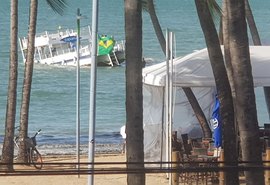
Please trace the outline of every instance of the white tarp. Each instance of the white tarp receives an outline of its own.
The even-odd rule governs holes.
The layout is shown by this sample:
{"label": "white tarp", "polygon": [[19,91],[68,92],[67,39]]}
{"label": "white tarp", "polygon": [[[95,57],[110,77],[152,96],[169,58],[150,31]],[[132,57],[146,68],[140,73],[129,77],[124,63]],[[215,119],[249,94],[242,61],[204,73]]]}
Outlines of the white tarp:
{"label": "white tarp", "polygon": [[[181,89],[181,87],[191,87],[207,119],[209,120],[211,116],[215,93],[215,83],[208,55],[207,49],[202,49],[181,58],[176,58],[173,63],[173,96],[173,102],[174,102],[172,115],[173,125],[173,131],[177,131],[179,138],[181,134],[189,133],[189,134],[193,133],[192,137],[201,137],[200,127],[195,115],[185,95]],[[146,161],[160,161],[165,160],[165,138],[167,133],[165,133],[165,94],[166,72],[166,61],[158,64],[144,68],[143,71],[143,94],[144,128],[144,135],[145,157]],[[270,86],[270,46],[250,46],[250,52],[254,82],[254,86]]]}
{"label": "white tarp", "polygon": [[[212,70],[209,59],[207,49],[205,48],[185,56],[185,57],[176,58],[174,61],[174,69],[173,80],[174,85],[182,87],[206,87],[215,86],[215,83]],[[250,54],[252,66],[252,70],[254,81],[254,86],[270,86],[270,75],[269,71],[270,67],[270,46],[250,46]],[[164,86],[166,77],[166,61],[158,64],[148,67],[143,70],[143,83],[156,86]]]}

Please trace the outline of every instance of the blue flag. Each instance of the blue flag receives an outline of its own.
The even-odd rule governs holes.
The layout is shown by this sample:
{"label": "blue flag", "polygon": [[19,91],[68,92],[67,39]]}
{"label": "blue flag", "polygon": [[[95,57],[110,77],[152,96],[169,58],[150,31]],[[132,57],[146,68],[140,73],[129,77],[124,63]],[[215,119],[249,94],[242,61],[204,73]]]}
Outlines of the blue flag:
{"label": "blue flag", "polygon": [[215,102],[215,103],[212,115],[211,123],[213,130],[213,136],[214,142],[214,146],[217,148],[222,146],[222,128],[220,114],[220,104],[218,99],[216,95]]}

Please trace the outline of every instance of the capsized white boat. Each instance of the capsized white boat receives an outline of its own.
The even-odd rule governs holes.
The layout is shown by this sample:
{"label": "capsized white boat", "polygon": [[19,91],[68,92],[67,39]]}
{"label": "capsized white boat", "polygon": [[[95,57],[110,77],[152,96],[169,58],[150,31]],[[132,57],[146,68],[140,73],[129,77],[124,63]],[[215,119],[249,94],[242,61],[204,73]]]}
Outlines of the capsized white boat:
{"label": "capsized white boat", "polygon": [[[37,34],[35,38],[35,49],[34,62],[36,63],[52,65],[66,65],[77,66],[77,55],[76,51],[77,37],[77,32],[72,29],[68,29],[64,30],[60,28],[55,32],[51,34],[48,30],[41,34]],[[98,35],[98,49],[97,66],[116,66],[121,64],[125,59],[125,45],[124,41],[116,42],[112,36],[104,35]],[[91,30],[89,26],[80,28],[80,59],[79,61],[81,66],[91,65]],[[20,49],[21,49],[24,62],[26,61],[27,47],[27,39],[27,37],[19,38]]]}

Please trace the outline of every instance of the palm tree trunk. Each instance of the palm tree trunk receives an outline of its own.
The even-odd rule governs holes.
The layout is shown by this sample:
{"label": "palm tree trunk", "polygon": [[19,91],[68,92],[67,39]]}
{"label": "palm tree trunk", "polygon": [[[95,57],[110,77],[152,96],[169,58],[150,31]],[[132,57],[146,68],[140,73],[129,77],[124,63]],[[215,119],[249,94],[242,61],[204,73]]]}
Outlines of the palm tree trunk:
{"label": "palm tree trunk", "polygon": [[[233,101],[232,97],[231,90],[224,63],[223,57],[220,46],[219,39],[215,26],[213,21],[208,7],[207,0],[195,0],[198,15],[202,29],[204,34],[209,56],[210,61],[215,79],[218,96],[220,103],[220,110],[222,123],[223,141],[224,154],[225,166],[236,166],[238,158],[237,159],[236,142],[235,137],[234,116]],[[239,181],[238,176],[238,171],[232,170],[225,173],[225,178],[226,184],[238,184]]]}
{"label": "palm tree trunk", "polygon": [[191,88],[184,87],[182,88],[190,103],[190,104],[192,107],[199,122],[200,124],[201,122],[201,127],[203,131],[204,137],[207,138],[212,138],[212,133],[205,116],[193,92],[192,92]]}
{"label": "palm tree trunk", "polygon": [[131,173],[127,174],[127,183],[130,185],[145,185],[144,160],[144,146],[143,119],[142,86],[142,22],[142,18],[141,1],[133,0],[125,0],[125,17],[126,49],[126,132],[127,136],[126,140],[127,152],[127,168],[136,170],[139,173]]}
{"label": "palm tree trunk", "polygon": [[269,86],[265,86],[267,87],[264,87],[264,92],[266,105],[267,107],[269,119],[270,119],[270,87]]}
{"label": "palm tree trunk", "polygon": [[33,71],[34,58],[35,46],[35,42],[36,26],[37,16],[38,0],[31,0],[30,6],[30,13],[28,37],[27,56],[25,66],[24,77],[22,95],[22,101],[20,115],[20,136],[21,140],[20,145],[19,156],[18,158],[19,162],[27,162],[27,155],[26,157],[27,150],[25,142],[22,142],[27,138],[28,132],[28,126],[29,110],[30,100],[31,90]]}
{"label": "palm tree trunk", "polygon": [[227,6],[225,1],[223,1],[223,9],[222,26],[223,30],[224,46],[224,55],[226,68],[227,74],[229,81],[231,89],[233,100],[235,97],[235,92],[234,83],[233,70],[231,62],[230,51],[228,45],[229,47],[229,38],[228,27],[229,29],[228,23],[229,25],[227,11]]}
{"label": "palm tree trunk", "polygon": [[[228,25],[229,41],[229,46],[233,71],[234,80],[236,97],[235,100],[236,117],[238,122],[240,139],[242,152],[242,157],[244,161],[252,161],[256,163],[245,165],[252,166],[262,165],[261,149],[260,145],[259,134],[259,130],[257,116],[255,97],[253,80],[250,59],[248,38],[247,31],[247,27],[245,17],[245,5],[244,0],[240,1],[230,0],[226,0],[227,5],[229,26]],[[256,170],[245,171],[246,180],[247,184],[264,184],[264,175],[263,170],[256,169]]]}
{"label": "palm tree trunk", "polygon": [[[250,30],[254,45],[262,45],[259,35],[254,18],[252,11],[250,7],[249,2],[248,0],[245,0],[245,12],[248,25]],[[267,107],[268,113],[269,119],[270,117],[270,87],[264,87],[265,100]]]}
{"label": "palm tree trunk", "polygon": [[[191,105],[201,127],[203,132],[204,137],[209,138],[213,137],[212,136],[212,133],[210,127],[206,118],[196,98],[196,97],[191,89],[191,88],[188,87],[183,90],[188,100]],[[156,35],[158,39],[164,55],[166,55],[166,43],[165,38],[160,25],[158,18],[156,14],[153,0],[147,0],[147,7]]]}
{"label": "palm tree trunk", "polygon": [[249,2],[248,0],[244,0],[245,2],[245,14],[248,24],[251,34],[253,42],[254,42],[254,45],[262,45],[261,42],[258,31],[256,25],[252,12],[250,7]]}
{"label": "palm tree trunk", "polygon": [[[235,91],[235,87],[233,73],[233,67],[232,67],[230,51],[229,46],[229,34],[228,30],[229,26],[228,14],[226,1],[223,1],[223,12],[222,21],[224,44],[223,42],[224,48],[224,52],[225,64],[228,77],[231,89],[232,96],[233,102],[233,107],[235,107],[235,99],[236,98]],[[235,136],[233,136],[235,140],[236,146],[235,144],[235,149],[238,155],[238,160],[239,158],[239,141],[238,124],[235,116],[234,116],[234,120]],[[235,108],[234,109],[234,115],[236,115],[237,113]]]}
{"label": "palm tree trunk", "polygon": [[159,41],[161,47],[164,54],[166,53],[166,43],[165,38],[162,31],[161,26],[160,26],[158,18],[156,14],[154,5],[153,0],[147,0],[148,9],[152,23],[157,37]]}
{"label": "palm tree trunk", "polygon": [[7,163],[7,165],[2,165],[3,170],[12,171],[13,169],[14,144],[13,142],[14,134],[14,129],[16,114],[17,87],[18,65],[18,57],[17,50],[18,40],[17,42],[18,34],[18,0],[12,0],[11,3],[11,11],[10,18],[11,16],[10,35],[10,58],[9,73],[10,71],[9,78],[8,93],[6,113],[5,128],[5,133],[3,146],[2,153],[2,163]]}

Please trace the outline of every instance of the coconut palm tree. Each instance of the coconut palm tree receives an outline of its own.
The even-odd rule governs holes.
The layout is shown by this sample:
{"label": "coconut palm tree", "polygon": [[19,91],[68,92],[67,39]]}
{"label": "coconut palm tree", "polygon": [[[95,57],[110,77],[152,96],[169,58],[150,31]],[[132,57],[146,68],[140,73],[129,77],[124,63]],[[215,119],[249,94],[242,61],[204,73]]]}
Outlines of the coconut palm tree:
{"label": "coconut palm tree", "polygon": [[[27,162],[26,150],[26,146],[24,141],[28,134],[28,125],[29,111],[30,101],[33,71],[35,47],[34,45],[35,41],[36,28],[37,20],[38,0],[30,0],[30,8],[29,23],[28,38],[27,55],[25,65],[24,77],[22,95],[22,99],[20,115],[20,130],[19,135],[20,139],[20,143],[18,159],[19,162]],[[53,10],[61,15],[63,14],[63,10],[67,5],[65,0],[45,0],[48,4]]]}
{"label": "coconut palm tree", "polygon": [[142,81],[142,25],[142,18],[141,1],[133,0],[125,0],[125,29],[126,51],[126,132],[127,136],[126,140],[127,152],[127,169],[137,169],[139,173],[127,173],[127,184],[132,185],[145,185],[144,160],[144,149],[143,116]]}
{"label": "coconut palm tree", "polygon": [[11,7],[10,18],[11,22],[10,27],[10,53],[9,78],[8,93],[6,113],[5,128],[5,134],[2,152],[2,163],[7,163],[7,165],[3,165],[3,168],[8,171],[12,171],[13,169],[14,144],[13,142],[14,134],[14,129],[16,113],[16,107],[17,85],[17,78],[18,74],[17,70],[18,66],[18,55],[17,51],[18,39],[17,41],[18,35],[18,0],[11,0]]}
{"label": "coconut palm tree", "polygon": [[[262,45],[259,34],[257,28],[251,8],[248,0],[245,0],[245,12],[247,21],[252,38],[254,45]],[[265,100],[266,102],[269,118],[270,118],[270,87],[264,87]]]}
{"label": "coconut palm tree", "polygon": [[[262,165],[261,150],[259,136],[259,131],[256,107],[254,88],[251,65],[250,61],[249,46],[248,40],[246,19],[245,14],[245,4],[244,0],[240,1],[229,0],[225,0],[226,5],[227,17],[227,24],[228,42],[224,43],[229,45],[227,47],[229,50],[230,58],[233,69],[233,75],[235,91],[235,99],[234,108],[236,113],[235,116],[237,121],[240,139],[242,154],[242,159],[245,161],[252,161],[257,164],[245,164],[248,165]],[[248,184],[264,184],[264,175],[263,170],[256,169],[251,171],[245,171],[245,176]]]}
{"label": "coconut palm tree", "polygon": [[149,13],[155,32],[157,37],[159,41],[161,47],[164,54],[166,54],[166,43],[165,38],[160,25],[155,9],[154,1],[152,0],[142,0],[142,6],[143,10],[147,11]]}
{"label": "coconut palm tree", "polygon": [[[211,130],[207,120],[191,88],[187,87],[183,88],[182,88],[189,102],[192,107],[195,114],[200,124],[205,138],[211,138],[212,136]],[[142,0],[142,8],[149,13],[156,35],[158,39],[164,55],[166,55],[166,43],[165,38],[160,25],[158,18],[156,14],[154,2],[153,0]]]}
{"label": "coconut palm tree", "polygon": [[[223,14],[224,12],[224,18],[223,22],[224,28],[223,27],[224,33],[224,38],[225,44],[224,42],[226,65],[228,75],[229,74],[230,78],[230,82],[232,89],[232,91],[234,98],[235,115],[239,116],[239,114],[236,107],[238,107],[237,102],[239,100],[236,96],[235,83],[234,79],[237,79],[234,75],[235,70],[231,70],[234,68],[231,61],[230,38],[230,34],[232,34],[230,22],[231,21],[228,15],[228,1],[224,1],[224,9]],[[249,26],[253,41],[255,45],[261,45],[261,42],[259,36],[253,16],[248,2],[247,0],[244,1],[245,5],[245,17]],[[246,144],[241,142],[241,148],[243,145],[245,149],[240,148],[243,150],[240,152],[249,153],[253,150],[251,145],[249,148]],[[268,93],[267,92],[268,87],[264,87],[265,92],[266,102],[268,102],[269,98],[267,98]],[[245,127],[239,125],[244,124],[239,122],[236,118],[236,123],[240,129],[238,130],[242,129]],[[255,128],[253,137],[257,137],[259,135],[255,136],[256,132],[257,126],[255,126]],[[256,174],[258,175],[255,175],[254,179],[258,178],[261,178],[260,174]],[[242,137],[240,132],[239,130],[240,139],[245,137],[247,136],[242,135]],[[237,31],[238,27],[236,33],[241,33],[238,29]],[[254,184],[259,184],[262,180]],[[252,176],[252,174],[247,174],[248,176]],[[249,90],[253,91],[255,90],[251,89]],[[250,135],[252,131],[249,131]],[[257,181],[255,180],[254,180],[253,183]],[[255,125],[258,123],[254,123]],[[254,128],[254,124],[252,127]],[[252,129],[251,126],[250,129]],[[258,144],[257,147],[259,146]],[[255,160],[257,159],[252,159]]]}
{"label": "coconut palm tree", "polygon": [[[234,119],[233,99],[232,96],[231,89],[226,70],[220,45],[219,39],[209,8],[208,0],[195,0],[198,15],[200,22],[205,38],[206,43],[208,50],[209,57],[213,72],[216,84],[218,95],[220,102],[220,108],[222,121],[223,141],[225,164],[229,166],[233,165],[237,165],[237,159],[238,161],[236,146]],[[225,178],[226,184],[238,184],[238,172],[232,170],[225,173]]]}

